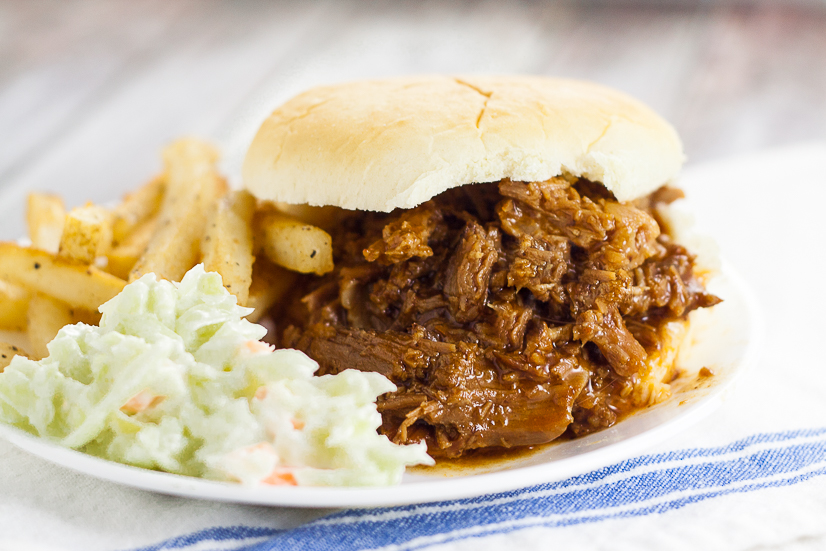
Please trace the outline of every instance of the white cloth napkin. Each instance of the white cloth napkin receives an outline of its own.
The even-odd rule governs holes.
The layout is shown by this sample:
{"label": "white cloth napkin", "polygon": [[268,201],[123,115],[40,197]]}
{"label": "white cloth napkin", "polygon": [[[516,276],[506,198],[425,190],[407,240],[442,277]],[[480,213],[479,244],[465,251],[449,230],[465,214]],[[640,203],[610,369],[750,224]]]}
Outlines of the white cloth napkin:
{"label": "white cloth napkin", "polygon": [[573,479],[478,499],[397,508],[339,512],[244,506],[173,498],[121,487],[57,467],[0,442],[0,549],[181,549],[205,551],[215,549],[399,549],[480,550],[495,549],[637,550],[684,549],[728,550],[771,549],[826,549],[826,362],[820,346],[826,341],[826,246],[826,171],[826,143],[816,143],[688,168],[680,183],[696,206],[699,227],[717,238],[724,256],[752,287],[766,322],[758,361],[749,368],[715,415],[644,454]]}

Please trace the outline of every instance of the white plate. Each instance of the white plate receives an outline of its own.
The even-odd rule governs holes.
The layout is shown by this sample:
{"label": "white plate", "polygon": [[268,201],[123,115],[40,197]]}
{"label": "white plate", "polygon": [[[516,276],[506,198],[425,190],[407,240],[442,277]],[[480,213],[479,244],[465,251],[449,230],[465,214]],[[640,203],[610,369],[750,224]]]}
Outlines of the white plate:
{"label": "white plate", "polygon": [[[466,497],[514,489],[538,483],[558,480],[595,469],[634,455],[702,420],[720,406],[724,392],[755,356],[756,335],[759,324],[754,303],[739,277],[727,268],[708,287],[725,301],[709,310],[695,311],[692,315],[691,331],[686,342],[691,343],[678,358],[678,364],[686,374],[669,400],[631,416],[609,429],[575,440],[547,446],[532,454],[498,463],[480,474],[479,470],[442,474],[407,473],[400,487],[368,489],[350,489],[299,487],[247,487],[236,484],[216,482],[141,469],[100,459],[41,440],[15,428],[0,425],[0,435],[23,450],[49,461],[94,477],[137,488],[186,497],[254,504],[307,507],[373,506],[419,503]],[[714,373],[714,377],[696,378],[696,372],[702,367],[709,367]]]}

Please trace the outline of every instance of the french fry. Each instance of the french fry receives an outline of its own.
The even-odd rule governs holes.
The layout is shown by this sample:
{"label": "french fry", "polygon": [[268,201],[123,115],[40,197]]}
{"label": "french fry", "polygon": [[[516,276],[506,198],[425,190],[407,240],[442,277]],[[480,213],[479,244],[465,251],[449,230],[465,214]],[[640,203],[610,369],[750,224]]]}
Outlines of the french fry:
{"label": "french fry", "polygon": [[96,257],[104,254],[111,248],[112,240],[112,216],[108,209],[90,203],[84,206],[72,209],[66,216],[58,253],[61,258],[83,264],[92,264]]}
{"label": "french fry", "polygon": [[326,206],[320,207],[303,204],[292,204],[277,202],[272,204],[275,209],[284,214],[305,223],[320,227],[326,231],[333,227],[344,209],[333,206]]}
{"label": "french fry", "polygon": [[263,238],[261,245],[263,251],[270,260],[281,266],[300,273],[314,273],[320,275],[333,270],[332,241],[330,235],[319,227],[303,223],[295,219],[276,212],[263,212],[259,218],[260,234]]}
{"label": "french fry", "polygon": [[197,262],[200,252],[200,243],[205,227],[205,215],[226,186],[217,173],[214,163],[217,159],[217,153],[211,146],[193,139],[184,139],[173,143],[163,151],[167,177],[166,190],[158,217],[158,228],[151,240],[144,255],[140,258],[130,273],[129,281],[133,281],[149,272],[154,272],[158,278],[177,281]]}
{"label": "french fry", "polygon": [[122,242],[110,250],[107,254],[108,261],[105,271],[123,279],[127,279],[131,270],[138,260],[145,252],[152,237],[157,227],[157,218],[153,217],[145,220],[130,233],[127,236]]}
{"label": "french fry", "polygon": [[247,301],[241,305],[255,309],[247,318],[250,322],[256,322],[277,302],[283,297],[292,286],[298,274],[274,265],[263,257],[257,259],[253,267],[252,280]]}
{"label": "french fry", "polygon": [[113,245],[116,246],[124,242],[128,236],[158,211],[162,203],[166,182],[165,176],[161,175],[156,177],[136,191],[125,196],[124,200],[113,210]]}
{"label": "french fry", "polygon": [[94,311],[103,303],[109,300],[122,290],[126,282],[93,266],[85,266],[63,260],[43,251],[26,248],[10,242],[0,242],[0,279],[20,285],[63,301],[72,306]]}
{"label": "french fry", "polygon": [[18,355],[28,357],[28,355],[19,346],[4,342],[0,342],[0,372],[1,374],[10,363],[14,356]]}
{"label": "french fry", "polygon": [[48,356],[47,344],[54,338],[62,327],[73,323],[73,315],[69,305],[42,294],[35,294],[29,302],[27,335],[29,339],[31,357],[38,360]]}
{"label": "french fry", "polygon": [[30,297],[30,293],[25,288],[0,280],[0,329],[10,331],[24,331],[26,327],[26,314]]}
{"label": "french fry", "polygon": [[66,210],[62,199],[57,195],[42,193],[30,193],[27,202],[27,221],[29,236],[34,247],[45,251],[57,253],[63,231]]}
{"label": "french fry", "polygon": [[99,325],[102,315],[97,311],[92,311],[81,308],[72,308],[70,312],[72,316],[72,324],[81,323],[89,325]]}
{"label": "french fry", "polygon": [[221,274],[225,288],[237,297],[239,304],[246,304],[251,283],[254,258],[253,254],[252,223],[256,202],[253,196],[244,190],[230,193],[217,202],[210,215],[202,242],[202,260],[206,271],[214,271]]}

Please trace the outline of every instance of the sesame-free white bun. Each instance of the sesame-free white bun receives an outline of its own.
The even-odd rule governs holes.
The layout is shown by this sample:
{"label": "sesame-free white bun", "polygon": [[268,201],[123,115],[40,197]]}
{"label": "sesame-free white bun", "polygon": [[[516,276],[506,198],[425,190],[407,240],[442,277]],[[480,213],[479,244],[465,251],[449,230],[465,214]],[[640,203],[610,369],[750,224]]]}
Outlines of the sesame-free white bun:
{"label": "sesame-free white bun", "polygon": [[470,183],[492,182],[507,178],[519,181],[540,181],[565,173],[603,183],[622,202],[647,194],[675,177],[684,159],[681,143],[673,128],[649,108],[623,93],[592,83],[532,76],[416,76],[340,84],[315,88],[298,95],[274,111],[263,123],[248,150],[243,167],[244,185],[259,198],[297,204],[333,205],[349,209],[384,211],[415,207],[445,190]]}

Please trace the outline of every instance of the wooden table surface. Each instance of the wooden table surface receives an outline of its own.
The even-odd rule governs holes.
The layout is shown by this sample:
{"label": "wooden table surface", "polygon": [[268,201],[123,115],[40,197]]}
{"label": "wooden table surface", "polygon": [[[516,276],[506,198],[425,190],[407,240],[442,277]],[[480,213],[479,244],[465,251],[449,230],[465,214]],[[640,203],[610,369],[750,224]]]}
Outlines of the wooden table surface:
{"label": "wooden table surface", "polygon": [[622,89],[647,103],[678,127],[691,163],[785,144],[826,138],[826,2],[738,4],[701,2],[634,5],[526,2],[388,2],[334,1],[228,2],[189,0],[102,1],[0,1],[0,185],[79,191],[83,199],[106,200],[146,179],[159,165],[158,150],[171,139],[188,133],[212,138],[225,147],[227,170],[233,175],[245,146],[263,115],[292,94],[319,83],[409,73],[532,73],[590,79]]}

